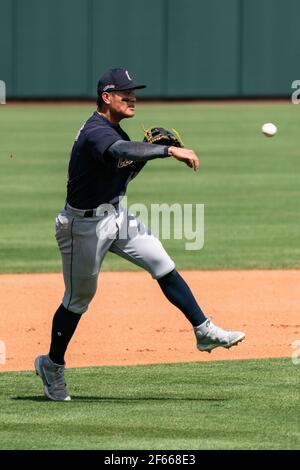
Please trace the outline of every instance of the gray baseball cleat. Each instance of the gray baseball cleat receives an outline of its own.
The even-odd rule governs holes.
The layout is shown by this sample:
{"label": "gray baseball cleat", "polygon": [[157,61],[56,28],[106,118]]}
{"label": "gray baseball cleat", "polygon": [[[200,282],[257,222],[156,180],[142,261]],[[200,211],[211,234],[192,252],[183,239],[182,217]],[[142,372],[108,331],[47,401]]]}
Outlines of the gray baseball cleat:
{"label": "gray baseball cleat", "polygon": [[43,382],[45,396],[51,400],[58,401],[70,401],[71,399],[66,388],[64,373],[65,365],[60,365],[56,364],[50,359],[48,355],[41,355],[36,358],[34,363],[37,376],[40,376]]}
{"label": "gray baseball cleat", "polygon": [[233,346],[236,345],[245,338],[245,333],[240,331],[227,331],[221,328],[214,325],[211,319],[207,319],[204,323],[194,328],[195,333],[197,341],[197,348],[201,351],[211,352],[212,349],[219,347],[223,347],[228,349]]}

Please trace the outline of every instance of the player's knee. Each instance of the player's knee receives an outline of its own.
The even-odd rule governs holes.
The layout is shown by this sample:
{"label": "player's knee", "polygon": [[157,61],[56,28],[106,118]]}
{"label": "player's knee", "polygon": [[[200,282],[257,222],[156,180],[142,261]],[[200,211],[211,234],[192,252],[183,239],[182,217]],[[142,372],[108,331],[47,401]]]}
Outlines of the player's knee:
{"label": "player's knee", "polygon": [[72,299],[70,304],[69,306],[69,310],[73,311],[75,313],[80,314],[80,315],[85,313],[88,309],[90,303],[92,299],[91,298],[87,298],[77,297]]}
{"label": "player's knee", "polygon": [[85,313],[88,309],[89,305],[95,294],[97,289],[97,277],[90,279],[83,279],[77,280],[72,284],[74,284],[71,292],[66,292],[64,298],[63,303],[65,307],[75,313],[81,314]]}
{"label": "player's knee", "polygon": [[162,262],[162,260],[157,261],[159,262],[153,264],[152,266],[151,273],[153,278],[155,279],[159,279],[163,277],[172,272],[175,268],[175,264],[172,260],[168,260],[168,262]]}

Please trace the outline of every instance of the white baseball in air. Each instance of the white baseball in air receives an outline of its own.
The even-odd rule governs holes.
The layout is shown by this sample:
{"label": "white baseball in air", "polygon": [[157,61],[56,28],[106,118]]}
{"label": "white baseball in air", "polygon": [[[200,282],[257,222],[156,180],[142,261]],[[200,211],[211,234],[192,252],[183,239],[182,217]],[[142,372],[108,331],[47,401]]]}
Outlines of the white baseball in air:
{"label": "white baseball in air", "polygon": [[269,137],[274,136],[277,132],[277,126],[272,123],[266,123],[262,126],[261,130],[264,135]]}

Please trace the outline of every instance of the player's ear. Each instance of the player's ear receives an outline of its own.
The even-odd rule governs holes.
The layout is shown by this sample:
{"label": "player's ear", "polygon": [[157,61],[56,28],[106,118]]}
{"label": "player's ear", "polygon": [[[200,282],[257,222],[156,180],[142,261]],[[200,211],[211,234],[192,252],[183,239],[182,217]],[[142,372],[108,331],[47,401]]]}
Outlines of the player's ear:
{"label": "player's ear", "polygon": [[102,92],[102,99],[105,104],[110,104],[110,93],[106,92]]}

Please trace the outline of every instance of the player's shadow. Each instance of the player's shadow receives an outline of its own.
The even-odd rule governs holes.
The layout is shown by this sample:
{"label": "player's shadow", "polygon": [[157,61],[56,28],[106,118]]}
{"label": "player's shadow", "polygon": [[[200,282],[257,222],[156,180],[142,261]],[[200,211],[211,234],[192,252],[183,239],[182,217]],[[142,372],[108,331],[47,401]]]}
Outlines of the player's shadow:
{"label": "player's shadow", "polygon": [[[227,397],[220,398],[198,397],[165,397],[149,397],[145,396],[137,397],[111,397],[99,396],[87,395],[83,396],[77,395],[72,395],[71,403],[74,402],[95,402],[108,403],[110,402],[124,404],[129,402],[154,401],[169,402],[174,401],[211,402],[215,402],[217,405],[220,402],[225,402],[231,399]],[[49,402],[50,400],[43,396],[30,396],[17,396],[10,398],[13,400],[22,401],[45,402]]]}

